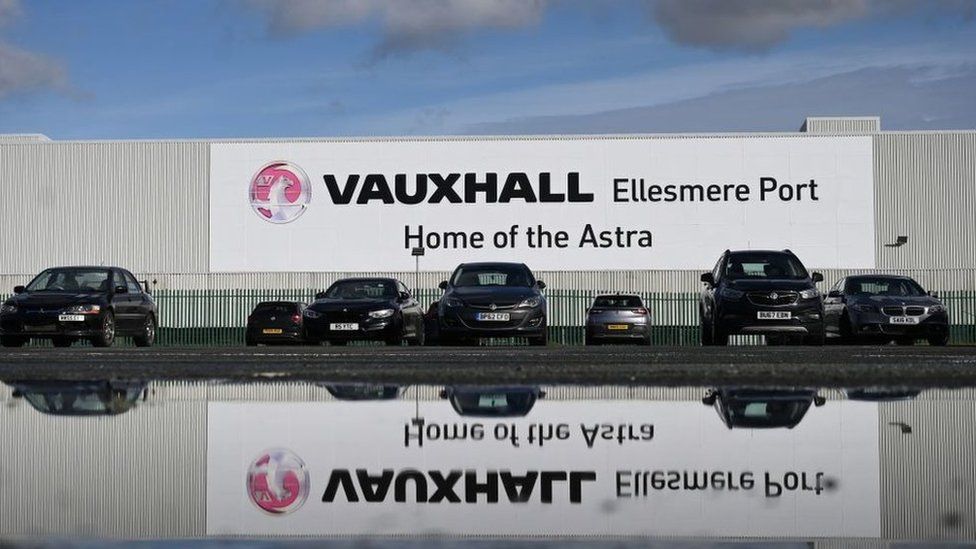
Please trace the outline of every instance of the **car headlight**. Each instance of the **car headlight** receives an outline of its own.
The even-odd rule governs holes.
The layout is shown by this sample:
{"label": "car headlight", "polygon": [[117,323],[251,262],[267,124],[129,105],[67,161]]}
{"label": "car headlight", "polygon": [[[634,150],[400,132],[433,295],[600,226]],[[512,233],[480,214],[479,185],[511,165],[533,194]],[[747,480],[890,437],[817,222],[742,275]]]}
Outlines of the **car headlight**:
{"label": "car headlight", "polygon": [[822,295],[817,288],[803,290],[799,293],[800,299],[813,299],[818,298]]}
{"label": "car headlight", "polygon": [[877,313],[877,307],[873,305],[865,304],[853,304],[852,309],[858,312],[873,313]]}
{"label": "car headlight", "polygon": [[305,317],[312,319],[317,319],[321,317],[321,313],[311,309],[305,309],[304,313]]}
{"label": "car headlight", "polygon": [[16,313],[18,310],[17,306],[13,304],[4,304],[0,309],[0,313],[5,314],[9,314]]}
{"label": "car headlight", "polygon": [[542,298],[539,296],[533,296],[522,301],[518,306],[520,308],[534,308],[539,307],[542,303]]}
{"label": "car headlight", "polygon": [[94,304],[84,304],[82,305],[77,305],[66,308],[63,312],[69,314],[98,314],[100,311],[100,305]]}
{"label": "car headlight", "polygon": [[463,301],[457,298],[452,298],[446,299],[446,305],[449,307],[463,307],[464,305]]}
{"label": "car headlight", "polygon": [[379,319],[391,317],[394,313],[394,309],[380,309],[382,310],[377,310],[369,312],[368,314],[370,318]]}
{"label": "car headlight", "polygon": [[723,287],[719,293],[721,297],[732,300],[738,300],[744,296],[744,292],[742,291],[727,287]]}
{"label": "car headlight", "polygon": [[946,308],[942,305],[933,305],[928,308],[928,313],[930,314],[941,313],[946,311]]}

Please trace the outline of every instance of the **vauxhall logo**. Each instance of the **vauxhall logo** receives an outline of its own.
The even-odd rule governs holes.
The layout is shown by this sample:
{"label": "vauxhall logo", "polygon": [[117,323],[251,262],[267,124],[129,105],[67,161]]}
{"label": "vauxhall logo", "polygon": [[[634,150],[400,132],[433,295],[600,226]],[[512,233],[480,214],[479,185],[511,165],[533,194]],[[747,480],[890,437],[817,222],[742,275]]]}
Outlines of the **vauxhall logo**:
{"label": "vauxhall logo", "polygon": [[372,474],[366,469],[333,469],[322,497],[323,502],[332,503],[337,499],[352,502],[364,501],[369,503],[386,502],[391,496],[394,502],[443,503],[455,504],[498,503],[502,498],[512,503],[524,503],[536,500],[544,504],[552,504],[554,499],[565,499],[568,490],[568,501],[574,505],[582,502],[583,483],[596,481],[596,471],[528,471],[520,475],[507,471],[489,470],[480,475],[476,470],[425,471],[410,469],[395,470],[386,468],[377,474]]}
{"label": "vauxhall logo", "polygon": [[551,173],[543,172],[533,176],[523,172],[513,172],[505,174],[488,172],[482,173],[417,174],[409,178],[407,174],[394,174],[392,184],[384,174],[349,174],[341,184],[334,174],[324,174],[324,181],[332,202],[338,205],[380,203],[414,205],[424,203],[507,203],[518,201],[529,203],[586,203],[594,201],[594,194],[580,191],[579,172],[566,173],[565,186],[554,187]]}

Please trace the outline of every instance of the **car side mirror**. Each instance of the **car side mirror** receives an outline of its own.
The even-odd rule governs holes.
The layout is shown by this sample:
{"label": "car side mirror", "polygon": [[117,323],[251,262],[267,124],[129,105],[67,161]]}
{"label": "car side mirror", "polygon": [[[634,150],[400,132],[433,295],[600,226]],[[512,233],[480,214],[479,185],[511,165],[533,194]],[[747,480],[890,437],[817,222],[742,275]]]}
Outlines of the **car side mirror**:
{"label": "car side mirror", "polygon": [[813,282],[816,283],[823,282],[824,278],[822,274],[818,272],[813,272],[811,277]]}
{"label": "car side mirror", "polygon": [[713,406],[717,398],[717,391],[709,391],[702,397],[702,403],[707,406]]}
{"label": "car side mirror", "polygon": [[128,289],[127,286],[123,285],[119,285],[114,287],[114,293],[119,294],[124,294],[128,293]]}
{"label": "car side mirror", "polygon": [[407,292],[399,292],[398,296],[401,301],[405,301],[409,299],[411,295]]}
{"label": "car side mirror", "polygon": [[16,285],[13,290],[15,294],[20,294],[24,292],[25,290],[25,286],[21,285]]}
{"label": "car side mirror", "polygon": [[701,282],[705,283],[711,286],[715,285],[715,281],[713,273],[709,272],[701,274],[700,278]]}
{"label": "car side mirror", "polygon": [[438,394],[440,399],[446,399],[448,398],[448,394],[447,390],[442,390],[444,389],[440,390]]}
{"label": "car side mirror", "polygon": [[538,399],[542,399],[546,398],[547,394],[547,392],[543,390],[540,390],[538,394]]}
{"label": "car side mirror", "polygon": [[546,284],[542,281],[541,280],[537,280],[537,288],[538,286],[539,290],[543,290],[546,288]]}
{"label": "car side mirror", "polygon": [[18,389],[14,389],[12,392],[11,396],[14,398],[23,398],[23,393],[22,391]]}
{"label": "car side mirror", "polygon": [[446,290],[448,286],[448,282],[446,280],[440,282],[438,287],[442,290]]}
{"label": "car side mirror", "polygon": [[827,297],[832,298],[841,298],[843,295],[841,291],[837,290],[832,290],[828,292]]}
{"label": "car side mirror", "polygon": [[931,297],[937,299],[939,299],[939,295],[938,292],[931,291],[927,294]]}
{"label": "car side mirror", "polygon": [[822,396],[818,395],[817,394],[814,398],[813,402],[816,407],[820,407],[826,404],[826,398]]}
{"label": "car side mirror", "polygon": [[325,298],[326,294],[325,292],[317,292],[314,297],[315,297],[316,300]]}

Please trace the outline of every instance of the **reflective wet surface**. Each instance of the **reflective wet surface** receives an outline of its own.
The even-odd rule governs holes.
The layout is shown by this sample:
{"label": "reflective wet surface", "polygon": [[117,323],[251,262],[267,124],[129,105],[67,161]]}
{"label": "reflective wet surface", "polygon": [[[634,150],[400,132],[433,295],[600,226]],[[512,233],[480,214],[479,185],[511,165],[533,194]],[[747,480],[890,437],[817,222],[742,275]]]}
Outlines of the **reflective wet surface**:
{"label": "reflective wet surface", "polygon": [[665,539],[690,543],[742,541],[832,546],[853,540],[872,546],[923,540],[972,540],[976,535],[976,402],[974,389],[923,389],[901,386],[806,387],[725,385],[706,387],[532,384],[404,384],[306,381],[226,382],[110,378],[83,380],[6,380],[0,399],[0,481],[0,534],[11,539],[49,540],[73,536],[118,539],[368,537],[369,543],[396,544],[418,539],[550,540],[554,537],[596,542]]}

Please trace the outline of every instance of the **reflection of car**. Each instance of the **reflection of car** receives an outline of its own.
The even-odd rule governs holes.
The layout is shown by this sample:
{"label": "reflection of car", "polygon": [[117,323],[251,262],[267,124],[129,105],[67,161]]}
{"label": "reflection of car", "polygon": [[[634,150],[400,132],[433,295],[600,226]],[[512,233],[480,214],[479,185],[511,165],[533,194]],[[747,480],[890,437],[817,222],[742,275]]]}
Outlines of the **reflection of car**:
{"label": "reflection of car", "polygon": [[528,415],[537,400],[545,397],[545,392],[536,386],[452,386],[444,389],[440,394],[441,398],[449,400],[452,406],[459,415],[466,416],[501,417],[516,417]]}
{"label": "reflection of car", "polygon": [[368,384],[364,383],[352,383],[348,384],[326,384],[325,388],[333,397],[339,400],[390,400],[398,398],[400,394],[401,387],[396,385]]}
{"label": "reflection of car", "polygon": [[252,346],[257,344],[292,343],[300,344],[304,342],[303,314],[305,303],[285,301],[260,302],[247,318],[247,323],[245,339],[248,346]]}
{"label": "reflection of car", "polygon": [[949,325],[947,309],[937,297],[929,294],[915,281],[909,277],[888,275],[861,275],[842,278],[831,288],[824,300],[827,333],[845,343],[861,340],[884,342],[895,341],[900,344],[911,345],[917,339],[925,339],[932,345],[947,345],[949,338]]}
{"label": "reflection of car", "polygon": [[714,407],[728,428],[793,428],[801,421],[812,404],[822,406],[826,401],[813,390],[776,390],[741,388],[727,389],[718,388],[708,391],[702,400],[703,404]]}
{"label": "reflection of car", "polygon": [[151,346],[155,341],[158,318],[157,306],[152,298],[129,271],[114,267],[58,267],[44,270],[27,285],[14,287],[15,295],[4,302],[0,311],[0,341],[4,346],[17,347],[24,345],[31,337],[51,339],[55,347],[66,347],[76,340],[87,339],[95,346],[110,347],[118,336],[132,336],[137,346]]}
{"label": "reflection of car", "polygon": [[309,341],[316,343],[324,341],[339,345],[354,340],[383,340],[389,345],[400,345],[405,339],[409,344],[423,345],[425,336],[424,329],[423,310],[401,281],[391,278],[350,278],[337,281],[325,291],[316,295],[316,300],[304,310],[305,333]]}
{"label": "reflection of car", "polygon": [[140,397],[145,399],[147,391],[147,382],[143,381],[33,381],[29,382],[14,382],[8,383],[14,388],[13,396],[23,398],[36,410],[46,414],[79,416],[96,415],[117,415],[128,411],[135,406]]}
{"label": "reflection of car", "polygon": [[889,401],[911,400],[918,396],[922,391],[917,389],[877,388],[871,388],[869,389],[845,389],[844,392],[849,400],[870,401],[882,402]]}
{"label": "reflection of car", "polygon": [[650,345],[650,314],[639,296],[633,295],[602,295],[595,298],[593,304],[587,310],[585,330],[585,345],[593,345],[609,341],[631,342],[643,345]]}
{"label": "reflection of car", "polygon": [[769,343],[778,343],[790,340],[802,340],[805,344],[822,345],[824,340],[823,306],[821,295],[814,284],[824,279],[820,273],[809,274],[798,258],[790,251],[727,251],[722,254],[713,271],[701,274],[701,279],[706,285],[701,294],[699,307],[701,343],[705,345],[727,345],[730,334],[763,334]]}
{"label": "reflection of car", "polygon": [[546,345],[548,340],[546,300],[541,291],[546,287],[543,282],[537,280],[526,265],[518,263],[466,263],[457,267],[448,281],[441,282],[440,286],[445,292],[438,305],[438,317],[441,343],[453,344],[484,337],[527,337],[531,345]]}

